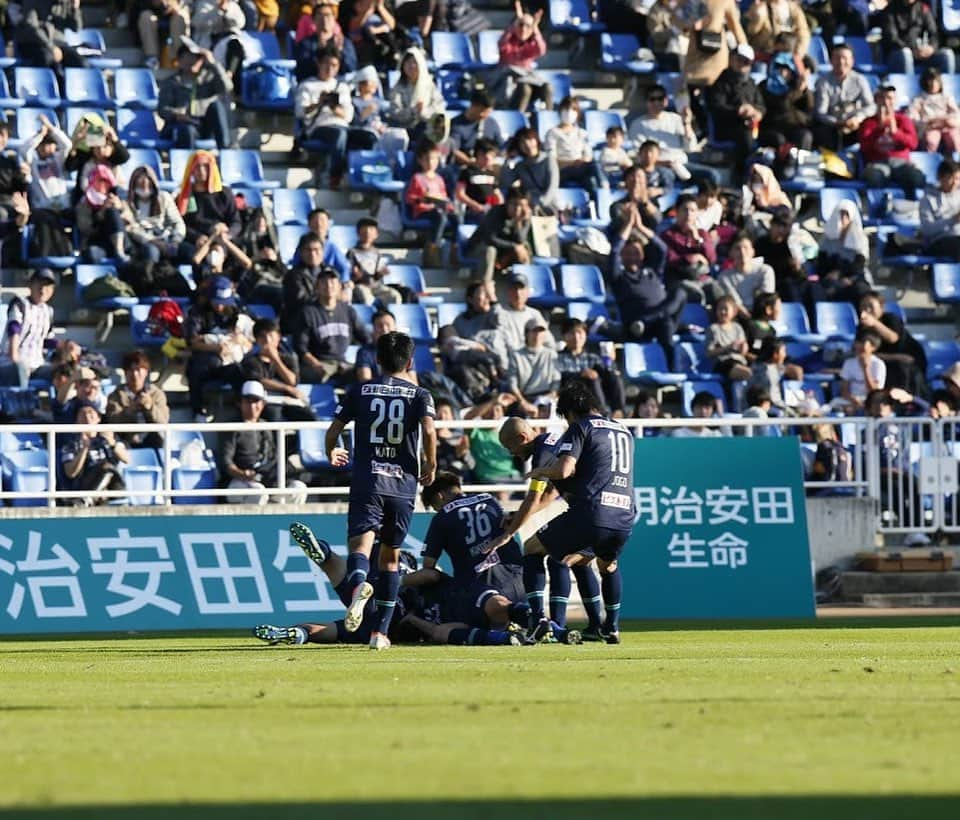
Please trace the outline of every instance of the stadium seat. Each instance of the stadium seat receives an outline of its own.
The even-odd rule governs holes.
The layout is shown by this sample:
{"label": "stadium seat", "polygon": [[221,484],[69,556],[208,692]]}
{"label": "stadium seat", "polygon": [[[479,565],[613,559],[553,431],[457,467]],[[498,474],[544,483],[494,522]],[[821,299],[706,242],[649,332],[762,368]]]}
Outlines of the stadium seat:
{"label": "stadium seat", "polygon": [[[951,74],[943,74],[941,77],[944,91],[948,92],[956,99],[960,98],[960,73],[955,73]],[[951,0],[955,5],[958,16],[958,22],[960,22],[960,0]]]}
{"label": "stadium seat", "polygon": [[939,263],[932,266],[933,279],[933,292],[934,300],[939,303],[955,303],[960,302],[960,263]]}
{"label": "stadium seat", "polygon": [[309,213],[314,207],[314,203],[309,191],[302,189],[295,189],[279,188],[273,192],[273,210],[274,224],[279,225],[295,224],[303,226],[307,225]]}
{"label": "stadium seat", "polygon": [[678,96],[686,92],[683,80],[683,75],[678,72],[665,72],[656,74],[655,81],[665,89],[667,93],[667,105],[674,108],[676,107],[676,101]]}
{"label": "stadium seat", "polygon": [[683,341],[676,345],[674,352],[674,371],[686,375],[688,379],[707,380],[717,380],[722,377],[713,373],[713,362],[706,354],[706,347],[704,341]]}
{"label": "stadium seat", "polygon": [[396,193],[402,191],[404,187],[404,182],[394,178],[394,171],[390,158],[385,152],[378,150],[360,150],[348,152],[348,177],[351,190],[361,191],[375,191],[385,193]]}
{"label": "stadium seat", "polygon": [[[122,474],[124,478],[125,489],[132,491],[159,492],[163,487],[163,469],[155,449],[149,448],[128,448],[130,461],[122,466]],[[160,496],[139,494],[128,497],[127,503],[133,506],[148,506],[162,503]]]}
{"label": "stadium seat", "polygon": [[841,339],[847,341],[852,341],[856,333],[858,318],[855,308],[848,302],[818,302],[815,307],[816,313],[815,319],[818,333],[830,339]]}
{"label": "stadium seat", "polygon": [[790,341],[797,341],[808,345],[821,343],[825,340],[822,334],[814,334],[811,328],[807,312],[803,304],[798,302],[782,302],[781,318],[773,323],[778,336]]}
{"label": "stadium seat", "polygon": [[46,506],[46,500],[39,495],[50,489],[49,454],[46,449],[24,449],[0,454],[3,476],[10,476],[5,482],[6,489],[16,492],[37,492],[38,496],[14,499],[10,502],[14,507],[32,506]]}
{"label": "stadium seat", "polygon": [[494,110],[489,116],[497,123],[504,138],[508,140],[520,130],[527,127],[528,123],[526,115],[522,112],[515,110]]}
{"label": "stadium seat", "polygon": [[626,127],[622,116],[619,112],[606,110],[589,110],[584,113],[584,126],[590,140],[596,147],[605,143],[607,130],[613,126],[620,126],[626,133]]}
{"label": "stadium seat", "polygon": [[361,303],[355,303],[351,305],[356,313],[360,322],[370,330],[372,327],[372,319],[377,307],[373,305],[369,305]]}
{"label": "stadium seat", "polygon": [[941,20],[944,31],[952,34],[960,31],[960,0],[941,0],[940,4],[941,10]]}
{"label": "stadium seat", "polygon": [[240,80],[240,91],[241,105],[247,109],[265,111],[293,111],[293,93],[296,83],[294,72],[296,60],[283,59],[276,34],[269,32],[243,31],[239,36],[243,47],[244,59]]}
{"label": "stadium seat", "polygon": [[41,116],[46,117],[51,123],[60,126],[62,122],[56,111],[47,108],[31,107],[17,109],[15,135],[17,142],[22,143],[32,138],[41,128]]}
{"label": "stadium seat", "polygon": [[467,306],[465,302],[444,302],[437,305],[437,326],[440,328],[452,324],[456,317],[465,311]]}
{"label": "stadium seat", "polygon": [[610,212],[614,203],[625,197],[625,191],[606,188],[601,188],[596,191],[597,211],[597,216],[598,222],[602,222],[609,225],[610,219]]}
{"label": "stadium seat", "polygon": [[116,276],[116,270],[112,265],[96,264],[78,264],[75,270],[75,288],[76,300],[78,304],[84,304],[88,307],[104,311],[129,310],[138,304],[138,299],[134,297],[122,297],[118,296],[101,299],[92,304],[84,302],[83,295],[87,287],[96,280],[108,275]]}
{"label": "stadium seat", "polygon": [[852,49],[854,57],[854,64],[857,71],[866,74],[878,75],[887,73],[887,66],[882,62],[874,59],[872,47],[865,37],[859,36],[846,36],[841,39]]}
{"label": "stadium seat", "polygon": [[388,285],[396,284],[407,288],[414,293],[418,295],[425,293],[426,285],[422,269],[418,265],[404,264],[389,264],[387,268],[387,273],[383,280],[383,284]]}
{"label": "stadium seat", "polygon": [[124,180],[124,186],[130,179],[132,174],[138,167],[145,166],[151,168],[157,176],[161,187],[166,190],[173,190],[174,186],[171,180],[166,179],[163,174],[160,155],[155,148],[129,148],[129,159],[119,168]]}
{"label": "stadium seat", "polygon": [[356,226],[351,224],[343,225],[335,224],[330,226],[326,240],[341,249],[346,255],[347,251],[355,247],[358,241],[358,232]]}
{"label": "stadium seat", "polygon": [[709,312],[705,306],[699,303],[689,302],[684,307],[678,320],[679,338],[696,341],[704,341],[705,331],[712,321]]}
{"label": "stadium seat", "polygon": [[[554,102],[556,108],[563,99],[574,96],[574,92],[569,72],[565,71],[552,70],[539,72],[549,81],[552,91],[552,98]],[[584,101],[581,101],[581,109],[585,108]],[[596,101],[590,101],[589,105],[594,105]]]}
{"label": "stadium seat", "polygon": [[813,58],[817,65],[819,71],[824,72],[830,70],[829,49],[824,39],[819,35],[813,35],[810,39],[807,51],[807,54]]}
{"label": "stadium seat", "polygon": [[45,446],[44,436],[39,433],[19,433],[7,428],[0,430],[0,453],[5,453],[23,450],[43,449]]}
{"label": "stadium seat", "polygon": [[77,106],[103,108],[113,108],[117,107],[117,102],[108,94],[102,71],[94,68],[65,68],[64,92],[65,104],[69,106]]}
{"label": "stadium seat", "polygon": [[430,33],[431,55],[437,67],[471,70],[484,68],[484,64],[476,59],[471,41],[467,35],[459,32],[445,32],[435,31]]}
{"label": "stadium seat", "polygon": [[27,224],[21,231],[21,257],[27,259],[27,265],[32,268],[41,267],[48,267],[58,270],[64,271],[76,264],[78,258],[74,255],[58,256],[44,256],[38,257],[30,256],[30,250],[35,228],[32,224]]}
{"label": "stadium seat", "polygon": [[687,380],[685,375],[672,372],[668,365],[665,352],[658,342],[641,343],[629,342],[624,345],[624,374],[627,379],[633,382],[650,383],[659,387],[680,385]]}
{"label": "stadium seat", "polygon": [[542,141],[546,140],[547,134],[550,130],[560,124],[559,112],[551,109],[542,109],[535,112],[535,118],[538,135]]}
{"label": "stadium seat", "polygon": [[172,142],[161,137],[153,111],[141,109],[122,108],[117,111],[117,130],[119,138],[130,148],[148,148],[160,150],[171,148]]}
{"label": "stadium seat", "polygon": [[558,289],[553,273],[548,265],[532,263],[533,264],[514,264],[511,268],[512,273],[526,276],[529,288],[529,303],[536,307],[549,308],[564,304],[566,300]]}
{"label": "stadium seat", "polygon": [[291,266],[301,238],[306,232],[306,226],[300,225],[278,225],[276,229],[278,240],[278,246],[277,251],[280,259],[287,267]]}
{"label": "stadium seat", "polygon": [[590,220],[592,216],[591,210],[592,200],[587,191],[581,188],[558,188],[555,200],[555,208],[557,212],[565,216],[568,223],[577,220]]}
{"label": "stadium seat", "polygon": [[213,456],[211,452],[207,449],[205,441],[201,432],[197,430],[187,430],[173,428],[167,434],[167,438],[171,455],[178,458],[180,453],[183,448],[196,442],[203,448],[206,458],[212,460]]}
{"label": "stadium seat", "polygon": [[26,106],[56,109],[63,107],[65,101],[61,98],[55,75],[51,69],[17,66],[14,70],[14,88],[15,96],[23,100]]}
{"label": "stadium seat", "polygon": [[148,323],[149,313],[152,305],[140,303],[130,307],[130,327],[133,346],[138,348],[161,347],[170,336],[165,332],[158,334],[151,333]]}
{"label": "stadium seat", "polygon": [[720,403],[721,408],[726,407],[726,400],[722,383],[718,381],[698,380],[694,381],[689,381],[682,385],[681,390],[682,411],[684,417],[692,417],[692,401],[696,394],[702,392],[707,392],[712,394]]}
{"label": "stadium seat", "polygon": [[940,153],[936,152],[918,151],[910,152],[910,162],[923,172],[928,185],[936,187],[938,183],[937,178],[938,169],[944,158]]}
{"label": "stadium seat", "polygon": [[[609,322],[613,318],[605,305],[591,302],[571,302],[566,305],[567,315],[571,318],[579,319],[588,325],[588,331],[594,320],[601,317]],[[588,333],[588,341],[595,342],[609,339],[609,336],[602,332],[597,333]]]}
{"label": "stadium seat", "polygon": [[[202,467],[191,467],[175,466],[171,472],[171,485],[173,490],[215,490],[217,486],[217,472],[214,464],[210,463]],[[217,503],[217,499],[212,495],[199,495],[186,497],[174,496],[173,504],[200,504],[205,505]]]}
{"label": "stadium seat", "polygon": [[636,58],[641,45],[634,34],[617,34],[601,33],[601,67],[605,70],[615,72],[624,72],[636,75],[645,74],[653,74],[656,68],[656,61],[641,61]]}
{"label": "stadium seat", "polygon": [[333,419],[338,402],[333,386],[326,383],[321,384],[298,384],[298,390],[306,397],[310,407],[320,420],[329,420]]}
{"label": "stadium seat", "polygon": [[389,306],[396,319],[398,330],[410,336],[416,342],[424,342],[431,343],[435,341],[435,335],[432,330],[429,317],[424,306],[419,304],[398,304]]}
{"label": "stadium seat", "polygon": [[[303,466],[309,470],[349,470],[352,464],[349,464],[342,468],[333,468],[326,456],[325,431],[310,427],[312,428],[299,428],[298,433],[298,449]],[[351,461],[352,463],[352,452],[348,446],[347,450],[351,452]]]}
{"label": "stadium seat", "polygon": [[266,319],[273,320],[277,320],[277,313],[275,308],[269,304],[247,303],[246,308],[247,312],[251,315],[254,320]]}
{"label": "stadium seat", "polygon": [[238,188],[270,189],[281,187],[279,181],[273,180],[265,180],[263,172],[263,168],[259,152],[247,149],[225,149],[220,152],[219,163],[223,184]]}
{"label": "stadium seat", "polygon": [[921,93],[919,78],[918,74],[899,74],[891,73],[886,76],[885,80],[885,84],[891,85],[896,89],[897,95],[897,109],[903,108],[909,105],[911,101]]}
{"label": "stadium seat", "polygon": [[573,301],[585,301],[600,304],[604,303],[606,298],[606,292],[602,274],[599,268],[593,265],[575,264],[562,264],[560,268],[560,280],[562,293],[566,300]]}
{"label": "stadium seat", "polygon": [[953,340],[923,340],[922,345],[927,357],[927,380],[931,381],[942,376],[953,364],[960,360],[960,343]]}
{"label": "stadium seat", "polygon": [[117,105],[122,108],[156,110],[158,103],[158,85],[153,72],[145,68],[121,68],[116,71],[114,77],[115,100]]}
{"label": "stadium seat", "polygon": [[436,372],[436,363],[432,354],[428,346],[424,345],[416,345],[413,360],[413,371],[421,373]]}
{"label": "stadium seat", "polygon": [[503,30],[486,29],[477,34],[478,47],[477,52],[479,61],[486,68],[494,68],[499,65],[499,41],[504,32]]}
{"label": "stadium seat", "polygon": [[18,109],[24,107],[26,103],[24,100],[11,94],[10,88],[7,79],[6,74],[0,71],[0,111],[11,109]]}
{"label": "stadium seat", "polygon": [[98,29],[86,28],[78,31],[67,29],[63,32],[64,42],[69,46],[86,50],[85,58],[87,65],[94,69],[103,70],[114,70],[122,67],[122,59],[106,56],[107,48],[102,34]]}
{"label": "stadium seat", "polygon": [[549,18],[552,29],[556,31],[583,35],[606,31],[606,25],[594,19],[591,4],[586,0],[549,0]]}
{"label": "stadium seat", "polygon": [[173,148],[168,151],[169,165],[169,177],[174,183],[178,189],[183,179],[183,178],[189,159],[193,152],[189,149],[183,149]]}

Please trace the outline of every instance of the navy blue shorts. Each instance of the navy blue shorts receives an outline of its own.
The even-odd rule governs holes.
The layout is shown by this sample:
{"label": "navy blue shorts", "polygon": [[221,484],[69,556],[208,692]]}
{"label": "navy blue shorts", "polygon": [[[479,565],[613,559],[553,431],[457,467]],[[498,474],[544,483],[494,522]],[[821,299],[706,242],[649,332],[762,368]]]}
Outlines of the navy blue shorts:
{"label": "navy blue shorts", "polygon": [[582,511],[575,512],[568,510],[552,520],[538,530],[537,537],[544,546],[550,556],[558,560],[578,552],[590,553],[607,562],[617,560],[632,532],[595,526],[585,517]]}
{"label": "navy blue shorts", "polygon": [[381,542],[385,547],[398,548],[402,544],[410,528],[415,502],[415,498],[402,498],[372,494],[350,495],[348,511],[348,536],[352,538],[371,531],[379,533]]}
{"label": "navy blue shorts", "polygon": [[478,580],[453,591],[449,605],[450,613],[453,621],[467,624],[468,626],[482,628],[488,626],[488,620],[484,612],[484,607],[490,598],[499,594],[498,590],[482,581]]}

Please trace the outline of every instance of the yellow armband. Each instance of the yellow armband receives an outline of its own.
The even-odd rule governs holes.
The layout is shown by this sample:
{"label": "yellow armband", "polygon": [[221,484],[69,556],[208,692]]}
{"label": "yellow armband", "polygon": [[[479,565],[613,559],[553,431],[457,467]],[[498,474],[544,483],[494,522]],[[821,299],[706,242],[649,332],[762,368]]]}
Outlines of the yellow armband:
{"label": "yellow armband", "polygon": [[531,479],[528,488],[528,492],[538,493],[542,493],[546,491],[548,484],[545,480],[539,479]]}

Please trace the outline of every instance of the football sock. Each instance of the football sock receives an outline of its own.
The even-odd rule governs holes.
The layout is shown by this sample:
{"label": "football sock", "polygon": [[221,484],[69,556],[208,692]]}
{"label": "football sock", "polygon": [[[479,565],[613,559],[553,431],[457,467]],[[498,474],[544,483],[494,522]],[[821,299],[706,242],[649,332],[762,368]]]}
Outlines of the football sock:
{"label": "football sock", "polygon": [[461,627],[451,630],[447,640],[448,645],[500,646],[510,644],[509,633],[501,630],[490,630]]}
{"label": "football sock", "polygon": [[353,590],[367,579],[370,567],[369,558],[361,552],[355,551],[349,554],[347,560],[347,567],[345,581],[352,595]]}
{"label": "football sock", "polygon": [[619,622],[622,593],[622,578],[619,567],[612,573],[601,573],[601,580],[602,594],[606,612],[606,618],[603,628],[605,632],[619,632]]}
{"label": "football sock", "polygon": [[602,597],[601,599],[600,583],[592,566],[588,564],[583,564],[573,567],[572,570],[588,620],[588,626],[592,629],[599,629],[602,623],[601,608]]}
{"label": "football sock", "polygon": [[293,627],[296,633],[295,645],[302,645],[307,643],[309,639],[309,633],[305,627],[297,625],[298,626]]}
{"label": "football sock", "polygon": [[546,573],[543,555],[524,554],[523,559],[523,581],[530,609],[530,624],[534,624],[544,617],[544,592],[546,584]]}
{"label": "football sock", "polygon": [[345,576],[338,585],[334,586],[334,590],[341,602],[345,606],[349,606],[351,602],[353,588]]}
{"label": "football sock", "polygon": [[526,625],[529,621],[531,608],[529,604],[525,601],[521,602],[512,602],[508,609],[508,617],[511,622],[522,625]]}
{"label": "football sock", "polygon": [[381,570],[376,582],[375,601],[377,612],[377,619],[374,631],[387,635],[395,607],[400,585],[399,571]]}
{"label": "football sock", "polygon": [[571,588],[570,572],[567,566],[553,558],[549,556],[547,563],[550,585],[550,592],[549,603],[550,619],[562,627],[566,624],[567,607]]}

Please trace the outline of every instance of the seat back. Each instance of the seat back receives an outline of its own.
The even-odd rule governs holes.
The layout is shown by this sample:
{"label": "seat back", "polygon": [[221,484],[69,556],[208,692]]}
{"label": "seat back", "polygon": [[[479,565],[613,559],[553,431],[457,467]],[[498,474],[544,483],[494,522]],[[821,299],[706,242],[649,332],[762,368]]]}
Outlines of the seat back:
{"label": "seat back", "polygon": [[504,138],[508,140],[520,130],[527,127],[528,123],[526,116],[523,112],[512,110],[501,109],[491,112],[490,117],[496,121]]}
{"label": "seat back", "polygon": [[636,379],[648,372],[669,372],[664,350],[658,342],[641,343],[629,342],[624,345],[624,374],[631,379]]}
{"label": "seat back", "polygon": [[48,68],[41,68],[18,66],[14,69],[14,89],[16,96],[25,101],[27,106],[46,106],[48,101],[60,101],[61,99],[55,76],[52,70]]}
{"label": "seat back", "polygon": [[264,177],[260,156],[257,152],[247,149],[225,149],[220,152],[219,161],[222,180],[225,185],[242,188],[253,187],[255,183],[263,181]]}
{"label": "seat back", "polygon": [[305,225],[278,225],[276,229],[278,240],[278,255],[285,265],[290,266],[298,249],[298,245],[302,236],[307,232]]}
{"label": "seat back", "polygon": [[27,140],[33,137],[41,129],[41,116],[45,117],[52,123],[57,126],[61,124],[60,119],[56,112],[50,108],[32,107],[18,109],[16,115],[16,137],[21,140]]}
{"label": "seat back", "polygon": [[452,324],[457,317],[466,310],[466,302],[443,302],[437,305],[437,326],[440,328]]}
{"label": "seat back", "polygon": [[281,188],[273,191],[273,212],[275,224],[281,225],[289,224],[306,225],[308,221],[308,216],[314,205],[310,192],[304,189],[291,189]]}
{"label": "seat back", "polygon": [[117,114],[117,130],[119,138],[129,147],[153,147],[161,138],[154,114],[150,111],[142,109],[129,109],[125,108],[119,110]]}
{"label": "seat back", "polygon": [[430,34],[431,44],[431,52],[435,63],[441,67],[464,67],[475,62],[473,48],[469,38],[466,34],[455,32],[445,32],[435,31]]}
{"label": "seat back", "polygon": [[153,72],[145,68],[119,68],[114,75],[114,83],[115,99],[120,107],[155,108],[158,100],[158,85]]}
{"label": "seat back", "polygon": [[480,62],[487,66],[493,67],[498,65],[500,60],[499,49],[499,41],[504,32],[503,30],[498,30],[488,29],[478,33],[477,37],[478,43],[478,57]]}
{"label": "seat back", "polygon": [[396,284],[407,288],[417,294],[423,294],[426,290],[426,286],[424,276],[420,267],[416,265],[398,264],[392,264],[387,266],[387,273],[383,281],[386,285]]}
{"label": "seat back", "polygon": [[610,127],[619,126],[626,132],[626,127],[622,116],[619,112],[606,110],[587,110],[584,115],[584,126],[592,143],[596,146],[605,143],[606,137],[606,132]]}
{"label": "seat back", "polygon": [[936,301],[960,301],[960,264],[954,263],[940,263],[933,266],[933,292]]}
{"label": "seat back", "polygon": [[858,323],[858,319],[855,308],[849,302],[818,302],[816,306],[816,320],[818,333],[830,336],[847,336],[851,337],[855,335]]}
{"label": "seat back", "polygon": [[792,335],[807,334],[811,333],[809,318],[803,304],[798,302],[782,302],[781,318],[773,323],[779,335]]}
{"label": "seat back", "polygon": [[107,90],[102,71],[94,68],[66,68],[64,85],[65,91],[65,101],[68,106],[89,105],[102,105],[111,100]]}
{"label": "seat back", "polygon": [[435,338],[426,310],[422,304],[398,304],[391,306],[391,312],[395,315],[398,330],[410,336],[416,342],[432,342]]}
{"label": "seat back", "polygon": [[820,219],[825,222],[829,220],[840,203],[844,201],[848,201],[853,203],[860,209],[860,204],[859,197],[855,189],[845,188],[824,188],[820,193]]}
{"label": "seat back", "polygon": [[593,265],[565,264],[560,267],[561,290],[565,298],[572,301],[587,301],[601,303],[605,300],[606,294],[603,278],[599,268]]}

